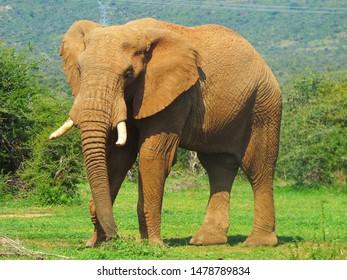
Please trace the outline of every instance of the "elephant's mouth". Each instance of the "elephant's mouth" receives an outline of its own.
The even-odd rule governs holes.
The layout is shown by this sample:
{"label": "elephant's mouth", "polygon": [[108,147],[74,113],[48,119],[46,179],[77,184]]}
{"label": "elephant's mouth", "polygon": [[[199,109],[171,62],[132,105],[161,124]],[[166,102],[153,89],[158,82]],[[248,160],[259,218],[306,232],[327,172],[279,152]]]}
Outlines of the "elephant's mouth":
{"label": "elephant's mouth", "polygon": [[[70,131],[75,124],[74,124],[73,120],[69,117],[65,123],[63,125],[50,135],[49,139],[52,140],[57,139],[63,136],[69,131]],[[125,121],[122,121],[117,124],[117,126],[118,138],[116,142],[117,147],[118,146],[123,146],[126,144],[127,138],[127,132],[126,125]]]}

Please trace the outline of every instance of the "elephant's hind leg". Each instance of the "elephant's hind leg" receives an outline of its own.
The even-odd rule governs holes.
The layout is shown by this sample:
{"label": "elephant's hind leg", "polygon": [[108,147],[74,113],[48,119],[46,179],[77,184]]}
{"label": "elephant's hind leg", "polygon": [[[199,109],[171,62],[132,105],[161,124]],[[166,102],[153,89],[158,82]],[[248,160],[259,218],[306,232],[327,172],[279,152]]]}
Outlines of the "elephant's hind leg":
{"label": "elephant's hind leg", "polygon": [[190,244],[195,245],[202,245],[223,244],[227,242],[227,234],[230,223],[229,219],[230,205],[230,193],[233,182],[238,170],[239,166],[236,160],[233,156],[224,154],[208,154],[198,153],[198,157],[208,174],[210,183],[210,196],[204,221],[202,226],[196,234],[190,239]]}
{"label": "elephant's hind leg", "polygon": [[242,166],[252,185],[254,197],[254,222],[251,234],[244,243],[244,246],[276,246],[278,243],[275,230],[275,214],[273,192],[273,186],[274,170],[277,157],[278,147],[278,129],[276,125],[270,126],[260,127],[254,130],[244,157],[242,161]]}

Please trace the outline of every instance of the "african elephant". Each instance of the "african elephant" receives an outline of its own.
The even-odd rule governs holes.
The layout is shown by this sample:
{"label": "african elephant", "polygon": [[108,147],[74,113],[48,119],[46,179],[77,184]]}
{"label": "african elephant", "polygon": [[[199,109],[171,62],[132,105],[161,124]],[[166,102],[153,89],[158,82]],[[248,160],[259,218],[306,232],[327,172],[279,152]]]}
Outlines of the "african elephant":
{"label": "african elephant", "polygon": [[209,176],[210,194],[205,218],[201,227],[191,239],[189,244],[202,245],[226,243],[229,225],[230,193],[233,182],[239,168],[243,169],[251,183],[254,194],[254,223],[250,236],[244,241],[244,246],[277,245],[273,191],[273,180],[278,151],[282,104],[280,88],[271,70],[252,46],[238,33],[219,25],[205,25],[194,27],[186,27],[145,17],[122,25],[106,27],[90,21],[79,21],[74,23],[63,37],[60,53],[65,73],[75,99],[66,124],[50,135],[51,140],[60,137],[74,126],[80,128],[83,154],[92,194],[90,205],[91,219],[94,225],[94,232],[86,246],[95,246],[101,242],[109,239],[117,233],[112,207],[124,178],[138,156],[139,161],[138,196],[137,208],[140,236],[154,244],[162,244],[160,232],[162,201],[165,181],[175,160],[178,147],[197,151],[198,157]]}

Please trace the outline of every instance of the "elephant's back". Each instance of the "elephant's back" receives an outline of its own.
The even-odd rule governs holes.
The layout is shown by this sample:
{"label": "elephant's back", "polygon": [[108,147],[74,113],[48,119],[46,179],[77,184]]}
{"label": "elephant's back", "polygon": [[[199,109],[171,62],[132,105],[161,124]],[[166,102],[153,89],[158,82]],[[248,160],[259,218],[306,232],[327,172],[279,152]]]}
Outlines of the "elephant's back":
{"label": "elephant's back", "polygon": [[189,41],[196,49],[200,55],[201,59],[201,69],[206,80],[204,84],[209,87],[206,91],[224,94],[228,94],[235,102],[235,99],[243,99],[249,97],[244,95],[251,92],[250,87],[255,86],[261,78],[261,74],[267,67],[265,62],[253,46],[240,34],[232,30],[222,26],[214,24],[203,25],[194,27],[184,27],[168,24],[171,29],[179,33]]}
{"label": "elephant's back", "polygon": [[[191,93],[193,105],[191,118],[187,124],[187,131],[194,131],[193,136],[183,135],[189,140],[184,142],[186,147],[202,151],[210,149],[214,142],[214,152],[233,152],[233,147],[239,147],[240,143],[247,142],[245,138],[249,133],[252,111],[257,108],[263,108],[260,99],[267,103],[266,98],[261,97],[266,92],[257,90],[262,87],[274,88],[276,80],[268,66],[252,45],[243,37],[233,30],[217,25],[205,25],[183,29],[182,35],[194,44],[202,58],[201,67],[203,74],[199,84],[202,101],[197,93],[197,89],[193,88]],[[205,139],[206,147],[200,142],[195,144],[193,138]],[[203,113],[201,109],[199,104],[203,104]],[[186,142],[193,143],[190,147]]]}
{"label": "elephant's back", "polygon": [[233,30],[223,26],[215,24],[209,24],[191,27],[184,26],[151,18],[143,18],[127,23],[127,25],[137,28],[144,29],[150,28],[167,29],[179,34],[192,44],[199,53],[203,59],[204,65],[206,69],[216,66],[215,68],[232,67],[238,65],[242,65],[246,66],[255,59],[261,58],[260,56],[250,43],[240,34]]}

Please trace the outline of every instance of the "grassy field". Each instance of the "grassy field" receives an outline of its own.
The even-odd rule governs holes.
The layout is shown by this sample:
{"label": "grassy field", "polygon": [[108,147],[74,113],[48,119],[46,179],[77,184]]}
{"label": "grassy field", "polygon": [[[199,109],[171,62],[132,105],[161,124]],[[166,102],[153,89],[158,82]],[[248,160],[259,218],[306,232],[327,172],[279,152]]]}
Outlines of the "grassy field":
{"label": "grassy field", "polygon": [[231,200],[231,223],[227,245],[197,247],[187,245],[190,238],[199,228],[202,222],[209,192],[207,179],[203,177],[197,178],[170,178],[167,184],[164,200],[162,230],[162,236],[167,245],[160,248],[152,247],[145,243],[137,243],[138,229],[136,212],[137,190],[136,184],[128,182],[122,187],[114,208],[116,220],[121,238],[104,244],[95,249],[85,248],[84,244],[92,232],[88,207],[89,191],[87,186],[81,186],[81,204],[72,206],[32,207],[25,206],[25,202],[19,201],[4,203],[0,207],[0,259],[69,259],[73,260],[100,259],[168,259],[172,260],[187,259],[275,259],[297,260],[310,259],[347,259],[347,193],[343,191],[330,188],[310,189],[302,189],[275,186],[275,197],[279,246],[275,248],[244,248],[242,244],[251,229],[253,217],[253,198],[251,189],[248,183],[241,181],[236,181],[233,188]]}

